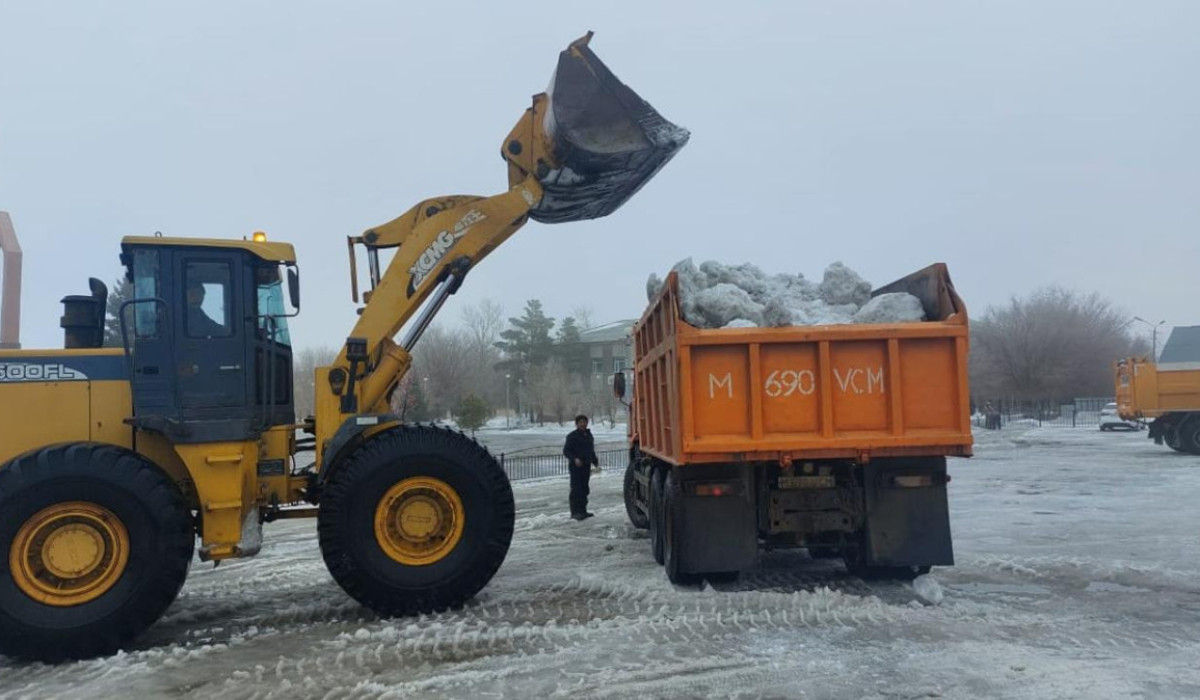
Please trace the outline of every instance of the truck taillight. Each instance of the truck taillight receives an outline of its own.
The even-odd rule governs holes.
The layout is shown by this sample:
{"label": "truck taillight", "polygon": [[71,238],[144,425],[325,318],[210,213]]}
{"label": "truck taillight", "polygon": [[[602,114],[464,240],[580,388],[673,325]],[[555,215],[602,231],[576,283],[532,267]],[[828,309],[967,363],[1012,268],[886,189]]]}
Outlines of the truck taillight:
{"label": "truck taillight", "polygon": [[[893,477],[893,486],[900,488],[914,488],[929,487],[934,485],[934,477],[930,475],[902,475]],[[945,483],[949,481],[949,475],[945,475],[944,479],[938,481]]]}
{"label": "truck taillight", "polygon": [[689,489],[692,495],[710,497],[733,496],[738,494],[737,484],[731,483],[713,483],[701,483],[695,484]]}

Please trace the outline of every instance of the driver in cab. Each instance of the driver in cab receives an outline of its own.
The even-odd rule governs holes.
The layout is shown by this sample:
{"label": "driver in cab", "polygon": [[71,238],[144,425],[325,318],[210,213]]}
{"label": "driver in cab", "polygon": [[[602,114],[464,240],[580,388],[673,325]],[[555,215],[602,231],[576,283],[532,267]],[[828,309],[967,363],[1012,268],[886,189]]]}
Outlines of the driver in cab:
{"label": "driver in cab", "polygon": [[230,335],[228,329],[223,325],[211,319],[202,307],[205,296],[205,289],[202,283],[196,282],[189,282],[186,289],[187,296],[186,327],[187,335],[191,337],[217,337]]}

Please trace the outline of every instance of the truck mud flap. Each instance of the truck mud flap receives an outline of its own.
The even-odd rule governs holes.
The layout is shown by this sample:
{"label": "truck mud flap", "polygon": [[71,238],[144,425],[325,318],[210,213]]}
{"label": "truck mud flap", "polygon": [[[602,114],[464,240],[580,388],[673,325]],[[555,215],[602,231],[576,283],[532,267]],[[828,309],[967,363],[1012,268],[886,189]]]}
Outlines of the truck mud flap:
{"label": "truck mud flap", "polygon": [[[683,496],[681,500],[683,525],[682,557],[680,562],[682,571],[696,574],[741,571],[754,566],[757,561],[758,549],[756,514],[749,467],[742,465],[735,468],[726,466],[718,470],[697,465],[681,470],[687,475],[681,485]],[[736,491],[728,495],[696,495],[705,491],[704,486],[718,485],[735,487]]]}
{"label": "truck mud flap", "polygon": [[866,522],[867,564],[881,566],[954,565],[947,498],[945,458],[924,458],[920,459],[879,459],[864,466],[866,493]]}

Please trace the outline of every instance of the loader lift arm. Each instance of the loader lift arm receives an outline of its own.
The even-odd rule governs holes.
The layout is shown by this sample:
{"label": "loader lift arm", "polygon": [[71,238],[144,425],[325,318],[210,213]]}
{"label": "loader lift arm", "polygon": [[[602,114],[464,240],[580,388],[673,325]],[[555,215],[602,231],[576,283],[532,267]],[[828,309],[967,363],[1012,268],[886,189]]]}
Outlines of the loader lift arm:
{"label": "loader lift arm", "polygon": [[[322,471],[345,447],[347,432],[369,435],[397,422],[388,415],[391,395],[411,366],[411,349],[451,293],[456,292],[467,272],[532,218],[551,224],[601,217],[613,212],[635,193],[687,142],[689,132],[667,121],[614,75],[588,47],[590,32],[562,51],[550,89],[537,95],[503,143],[501,154],[508,164],[509,191],[489,197],[454,195],[423,200],[395,219],[349,239],[353,297],[358,301],[355,247],[361,245],[367,252],[371,289],[362,294],[366,304],[333,366],[317,369],[315,427],[318,471]],[[397,249],[386,270],[380,270],[379,250]],[[393,339],[407,324],[410,328],[399,344]],[[347,424],[366,420],[369,427],[359,429]]]}
{"label": "loader lift arm", "polygon": [[[354,383],[358,394],[350,401],[337,401],[342,413],[386,413],[388,398],[411,364],[411,348],[447,296],[457,290],[468,270],[514,233],[527,221],[529,208],[540,200],[541,188],[532,177],[503,194],[488,197],[454,196],[423,201],[395,220],[374,228],[351,242],[362,245],[374,260],[379,249],[399,248],[384,272],[375,279],[373,263],[372,289],[365,294],[366,304],[349,337],[365,341],[366,366],[361,376],[348,375],[347,384]],[[426,310],[400,345],[392,339],[424,306]],[[334,366],[348,368],[352,359],[344,346]]]}

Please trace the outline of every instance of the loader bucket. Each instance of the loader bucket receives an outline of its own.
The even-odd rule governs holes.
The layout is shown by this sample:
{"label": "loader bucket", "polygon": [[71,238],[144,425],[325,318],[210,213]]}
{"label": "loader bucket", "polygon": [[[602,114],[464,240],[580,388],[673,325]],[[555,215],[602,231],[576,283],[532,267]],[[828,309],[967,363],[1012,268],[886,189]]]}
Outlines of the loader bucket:
{"label": "loader bucket", "polygon": [[558,167],[538,176],[544,191],[543,200],[529,213],[533,219],[546,223],[558,223],[603,217],[613,212],[641,188],[689,139],[688,131],[666,120],[653,107],[620,81],[588,47],[589,34],[562,52],[547,92],[548,102],[543,128]]}

